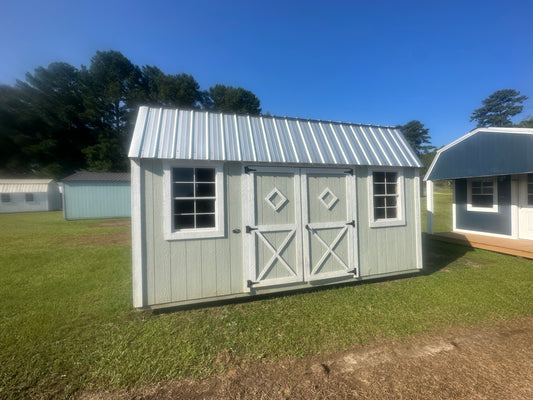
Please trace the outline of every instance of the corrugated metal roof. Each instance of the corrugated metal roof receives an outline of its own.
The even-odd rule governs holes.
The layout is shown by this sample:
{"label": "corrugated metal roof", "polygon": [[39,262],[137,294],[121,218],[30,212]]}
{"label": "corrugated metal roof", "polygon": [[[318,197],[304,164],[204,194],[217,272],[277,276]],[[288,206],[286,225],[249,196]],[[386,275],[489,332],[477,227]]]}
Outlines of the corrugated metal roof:
{"label": "corrugated metal roof", "polygon": [[533,129],[519,128],[478,128],[439,150],[423,180],[429,180],[450,179],[500,175],[517,174],[533,172]]}
{"label": "corrugated metal roof", "polygon": [[55,181],[52,179],[0,179],[0,193],[40,193],[48,191],[48,185]]}
{"label": "corrugated metal roof", "polygon": [[391,166],[421,167],[422,165],[415,154],[399,131],[392,127],[377,126],[330,122],[282,117],[258,116],[248,116],[201,111],[140,107],[129,152],[129,158],[146,158],[277,163]]}
{"label": "corrugated metal roof", "polygon": [[100,181],[113,182],[130,182],[131,180],[130,173],[118,172],[97,172],[79,171],[67,177],[62,180],[64,182],[74,182],[87,181],[96,182]]}

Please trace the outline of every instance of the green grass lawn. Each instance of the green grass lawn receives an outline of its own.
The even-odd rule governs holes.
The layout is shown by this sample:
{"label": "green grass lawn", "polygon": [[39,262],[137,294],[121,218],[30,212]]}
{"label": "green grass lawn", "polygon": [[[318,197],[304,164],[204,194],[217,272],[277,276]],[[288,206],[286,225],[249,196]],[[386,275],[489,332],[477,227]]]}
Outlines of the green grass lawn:
{"label": "green grass lawn", "polygon": [[[190,376],[204,376],[232,366],[219,361],[227,354],[242,359],[297,357],[321,352],[345,349],[380,338],[397,337],[436,330],[456,325],[468,325],[515,318],[533,313],[533,265],[532,261],[425,239],[426,273],[408,278],[344,286],[213,307],[156,314],[131,310],[131,245],[112,239],[126,236],[130,228],[94,221],[64,221],[60,213],[0,215],[0,398],[66,398],[81,390],[110,390]],[[449,195],[435,196],[441,206],[449,200]]]}

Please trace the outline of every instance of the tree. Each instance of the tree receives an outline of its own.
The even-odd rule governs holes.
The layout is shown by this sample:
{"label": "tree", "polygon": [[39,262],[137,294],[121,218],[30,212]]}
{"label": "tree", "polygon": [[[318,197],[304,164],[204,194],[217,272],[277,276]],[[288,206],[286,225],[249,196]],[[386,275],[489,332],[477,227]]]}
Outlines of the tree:
{"label": "tree", "polygon": [[144,92],[144,103],[166,107],[177,107],[200,108],[204,100],[203,94],[200,90],[200,86],[192,76],[184,73],[180,74],[170,75],[165,74],[158,68],[154,66],[144,66],[142,69],[142,85]]}
{"label": "tree", "polygon": [[522,104],[528,97],[520,94],[520,92],[513,89],[503,89],[495,92],[482,101],[483,106],[473,111],[470,121],[477,121],[477,127],[486,127],[493,126],[497,127],[512,126],[511,116],[512,117],[522,112],[523,108]]}
{"label": "tree", "polygon": [[217,84],[209,89],[209,95],[213,102],[211,107],[216,111],[231,112],[242,114],[259,115],[261,112],[260,101],[252,92],[239,87],[238,89],[231,86],[226,86],[221,84]]}
{"label": "tree", "polygon": [[[88,168],[94,170],[102,170],[103,165],[109,170],[127,170],[127,155],[126,151],[133,122],[133,116],[142,93],[141,76],[141,70],[118,51],[98,51],[92,59],[88,69],[83,68],[82,73],[85,92],[84,96],[85,114],[89,122],[89,126],[96,140],[94,151],[89,149],[83,153],[93,155],[86,159]],[[106,148],[104,152],[97,151],[102,148]],[[108,159],[109,155],[114,155],[112,159]],[[101,159],[97,158],[101,154]]]}
{"label": "tree", "polygon": [[529,128],[533,128],[533,117],[531,116],[529,116],[529,117],[521,121],[517,126],[518,127]]}
{"label": "tree", "polygon": [[424,126],[419,120],[413,120],[403,125],[397,127],[403,135],[409,144],[415,152],[419,157],[425,153],[429,153],[436,148],[433,146],[429,145],[430,141],[429,129],[424,127]]}

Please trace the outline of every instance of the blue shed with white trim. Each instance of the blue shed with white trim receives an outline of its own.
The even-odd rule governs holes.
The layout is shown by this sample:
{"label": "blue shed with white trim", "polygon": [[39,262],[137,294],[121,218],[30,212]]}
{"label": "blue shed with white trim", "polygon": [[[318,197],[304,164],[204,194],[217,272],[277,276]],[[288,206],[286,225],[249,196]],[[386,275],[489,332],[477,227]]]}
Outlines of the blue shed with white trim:
{"label": "blue shed with white trim", "polygon": [[130,217],[131,213],[131,194],[130,173],[109,173],[91,172],[81,171],[63,179],[63,204],[64,216],[66,220],[87,219],[112,218]]}
{"label": "blue shed with white trim", "polygon": [[129,153],[131,161],[132,185],[133,302],[135,307],[162,307],[200,303],[415,272],[422,268],[419,190],[419,161],[398,130],[390,127],[264,116],[248,116],[211,112],[140,107]]}
{"label": "blue shed with white trim", "polygon": [[445,179],[453,181],[453,230],[458,232],[473,233],[512,238],[533,240],[533,129],[517,128],[501,128],[491,127],[476,129],[439,150],[425,177],[428,189],[428,231],[432,234],[433,196],[433,186],[432,181]]}

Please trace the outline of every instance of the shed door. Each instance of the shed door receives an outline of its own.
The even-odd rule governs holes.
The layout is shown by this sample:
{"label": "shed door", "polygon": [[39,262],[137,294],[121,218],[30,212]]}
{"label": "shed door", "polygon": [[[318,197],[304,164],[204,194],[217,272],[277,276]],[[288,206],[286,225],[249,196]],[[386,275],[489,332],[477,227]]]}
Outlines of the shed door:
{"label": "shed door", "polygon": [[520,176],[519,205],[519,237],[522,239],[526,239],[533,240],[533,174],[528,174]]}
{"label": "shed door", "polygon": [[245,236],[246,240],[245,245],[248,249],[248,256],[245,261],[248,265],[248,273],[247,286],[259,287],[301,282],[303,278],[301,243],[300,178],[298,169],[284,168],[265,168],[255,167],[248,175],[249,182],[246,203],[253,206],[248,212]]}
{"label": "shed door", "polygon": [[355,181],[354,176],[348,173],[352,171],[327,169],[321,170],[306,169],[302,177],[303,208],[304,242],[304,273],[308,281],[347,276],[357,276],[356,235],[356,216]]}

